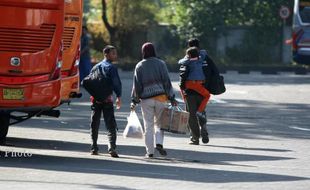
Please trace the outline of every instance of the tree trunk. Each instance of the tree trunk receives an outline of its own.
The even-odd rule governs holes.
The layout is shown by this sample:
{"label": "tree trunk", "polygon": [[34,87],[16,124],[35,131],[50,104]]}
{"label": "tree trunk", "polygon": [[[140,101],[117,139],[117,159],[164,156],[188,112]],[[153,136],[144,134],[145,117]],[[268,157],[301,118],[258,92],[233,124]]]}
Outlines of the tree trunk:
{"label": "tree trunk", "polygon": [[112,26],[111,25],[108,20],[107,13],[107,5],[106,0],[102,0],[102,20],[109,34],[110,38],[110,44],[115,44],[116,42],[116,28]]}

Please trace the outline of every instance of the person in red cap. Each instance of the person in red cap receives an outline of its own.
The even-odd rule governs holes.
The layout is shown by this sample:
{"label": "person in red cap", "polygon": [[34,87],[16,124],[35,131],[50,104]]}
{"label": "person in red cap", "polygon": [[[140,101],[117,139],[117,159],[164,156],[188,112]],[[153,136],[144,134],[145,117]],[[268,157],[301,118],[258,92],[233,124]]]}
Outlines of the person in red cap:
{"label": "person in red cap", "polygon": [[168,100],[170,100],[173,105],[176,105],[175,97],[173,89],[166,64],[164,61],[156,57],[155,49],[153,43],[148,42],[142,45],[142,55],[143,59],[136,65],[134,72],[132,93],[131,95],[132,99],[131,108],[134,111],[136,104],[140,103],[143,117],[145,131],[144,135],[145,139],[146,153],[146,158],[153,158],[155,149],[162,155],[164,156],[168,155],[166,151],[163,147],[163,138],[164,133],[161,129],[160,122],[161,115],[163,111]]}

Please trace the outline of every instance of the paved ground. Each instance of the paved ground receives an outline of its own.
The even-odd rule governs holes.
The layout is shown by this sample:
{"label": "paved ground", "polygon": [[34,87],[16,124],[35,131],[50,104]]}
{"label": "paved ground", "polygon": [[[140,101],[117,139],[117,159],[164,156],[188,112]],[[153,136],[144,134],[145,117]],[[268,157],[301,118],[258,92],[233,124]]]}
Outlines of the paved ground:
{"label": "paved ground", "polygon": [[[90,143],[88,127],[90,114],[88,97],[84,96],[81,100],[75,101],[69,106],[65,105],[61,106],[62,116],[57,119],[45,117],[35,118],[11,127],[8,140],[12,146],[0,147],[2,152],[0,160],[0,183],[1,189],[104,189],[146,189],[150,190],[187,189],[285,189],[289,190],[294,189],[309,189],[310,183],[309,147],[310,131],[310,118],[309,113],[310,75],[296,75],[288,73],[281,73],[277,75],[263,75],[255,73],[241,75],[234,72],[229,72],[224,75],[227,89],[227,93],[213,97],[208,107],[209,130],[211,140],[209,144],[196,146],[188,145],[188,135],[181,135],[166,133],[164,146],[168,149],[168,156],[164,158],[160,157],[150,160],[144,158],[145,151],[142,140],[130,139],[124,139],[121,134],[126,124],[126,118],[129,113],[129,98],[132,73],[128,72],[121,72],[124,89],[123,107],[117,114],[117,121],[119,126],[118,149],[121,157],[117,159],[110,158],[106,152],[106,134],[103,123],[99,139],[102,155],[93,157],[89,153]],[[176,89],[178,77],[174,72],[170,74]]]}

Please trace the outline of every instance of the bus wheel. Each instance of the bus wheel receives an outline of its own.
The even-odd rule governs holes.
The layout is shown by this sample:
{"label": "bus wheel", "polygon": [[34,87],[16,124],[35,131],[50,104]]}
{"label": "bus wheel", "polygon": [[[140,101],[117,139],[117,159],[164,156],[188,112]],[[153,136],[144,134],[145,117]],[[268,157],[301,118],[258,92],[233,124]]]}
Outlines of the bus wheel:
{"label": "bus wheel", "polygon": [[8,132],[10,117],[10,115],[8,114],[1,114],[0,117],[0,145],[4,145],[6,141],[6,137]]}

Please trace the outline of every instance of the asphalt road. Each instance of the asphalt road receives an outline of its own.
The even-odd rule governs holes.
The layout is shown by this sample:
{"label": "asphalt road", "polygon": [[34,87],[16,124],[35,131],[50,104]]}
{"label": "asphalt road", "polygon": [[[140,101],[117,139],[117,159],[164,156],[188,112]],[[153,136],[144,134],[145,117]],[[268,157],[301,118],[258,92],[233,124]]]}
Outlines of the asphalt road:
{"label": "asphalt road", "polygon": [[[309,142],[310,136],[310,98],[310,75],[296,75],[289,73],[281,73],[277,75],[263,75],[259,73],[241,74],[230,72],[224,75],[227,89],[225,94],[212,97],[207,109],[210,138],[210,144],[196,146],[187,144],[190,136],[166,133],[164,145],[168,152],[168,157],[161,157],[157,154],[155,159],[144,159],[145,150],[143,140],[137,139],[125,139],[121,136],[126,123],[126,118],[129,114],[129,98],[132,82],[132,72],[120,72],[123,85],[123,106],[116,114],[119,131],[117,145],[120,158],[112,158],[106,153],[107,145],[106,130],[102,122],[99,140],[100,156],[93,156],[89,154],[90,142],[89,130],[90,114],[89,96],[82,90],[84,94],[83,98],[73,101],[70,106],[64,104],[60,107],[62,114],[59,119],[46,117],[35,118],[11,127],[9,133],[8,142],[12,146],[1,146],[0,171],[0,189],[106,189],[117,190],[146,189],[150,190],[187,189],[269,189],[305,190],[310,188]],[[178,77],[177,73],[170,73],[176,91]]]}

